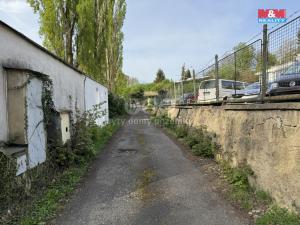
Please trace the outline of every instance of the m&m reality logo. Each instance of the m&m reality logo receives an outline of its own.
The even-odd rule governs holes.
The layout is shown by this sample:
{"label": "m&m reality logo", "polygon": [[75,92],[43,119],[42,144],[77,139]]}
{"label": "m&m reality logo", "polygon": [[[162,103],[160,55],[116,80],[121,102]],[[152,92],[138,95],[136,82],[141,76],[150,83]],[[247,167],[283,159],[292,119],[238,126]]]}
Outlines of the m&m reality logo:
{"label": "m&m reality logo", "polygon": [[261,23],[282,23],[286,22],[287,18],[286,17],[286,9],[258,9],[258,22]]}

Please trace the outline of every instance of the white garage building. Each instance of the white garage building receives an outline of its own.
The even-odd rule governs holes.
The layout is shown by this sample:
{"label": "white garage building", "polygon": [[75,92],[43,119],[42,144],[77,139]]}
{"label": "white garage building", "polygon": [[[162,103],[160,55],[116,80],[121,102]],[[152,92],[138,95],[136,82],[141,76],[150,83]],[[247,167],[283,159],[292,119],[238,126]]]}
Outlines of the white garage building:
{"label": "white garage building", "polygon": [[42,47],[1,21],[0,22],[0,147],[2,151],[9,155],[16,155],[19,167],[17,174],[21,174],[29,168],[32,168],[42,163],[46,160],[46,154],[47,132],[44,125],[44,114],[42,106],[43,80],[49,80],[52,82],[53,92],[52,100],[56,111],[60,114],[59,119],[61,137],[63,142],[70,138],[70,117],[75,114],[77,109],[81,112],[92,109],[92,107],[101,103],[101,111],[105,111],[106,115],[101,118],[97,121],[99,126],[108,122],[108,90],[102,85],[91,79],[85,74],[69,65]]}

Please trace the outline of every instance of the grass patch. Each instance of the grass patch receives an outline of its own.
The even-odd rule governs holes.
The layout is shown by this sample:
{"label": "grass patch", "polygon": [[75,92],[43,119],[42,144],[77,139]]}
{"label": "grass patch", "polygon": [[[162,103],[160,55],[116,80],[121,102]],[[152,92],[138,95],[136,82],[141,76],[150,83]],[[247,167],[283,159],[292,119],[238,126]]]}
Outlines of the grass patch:
{"label": "grass patch", "polygon": [[144,170],[142,175],[138,181],[137,184],[135,196],[141,200],[145,201],[151,199],[157,195],[146,187],[148,187],[148,186],[153,180],[156,175],[155,171],[152,169],[149,168]]}
{"label": "grass patch", "polygon": [[290,212],[286,209],[280,208],[277,206],[272,206],[266,213],[256,220],[256,225],[300,225],[300,220],[299,216],[295,214]]}
{"label": "grass patch", "polygon": [[[86,173],[89,163],[92,158],[89,158],[89,161],[84,161],[78,165],[74,165],[68,168],[63,172],[57,176],[53,182],[49,185],[42,195],[40,199],[35,200],[32,205],[27,211],[26,214],[21,217],[18,222],[12,222],[8,224],[35,225],[47,224],[46,222],[54,218],[59,210],[62,208],[67,199],[73,192],[81,179]],[[93,128],[92,132],[93,142],[94,156],[100,153],[103,147],[120,126],[115,123],[111,123],[102,128]]]}
{"label": "grass patch", "polygon": [[243,208],[249,210],[253,208],[256,202],[257,203],[258,203],[256,198],[255,197],[255,193],[254,189],[250,186],[248,179],[249,176],[253,176],[254,174],[250,167],[244,166],[245,167],[234,168],[230,167],[228,163],[227,163],[222,162],[221,165],[224,177],[228,182],[230,185],[229,197],[236,202]]}
{"label": "grass patch", "polygon": [[47,221],[55,216],[57,211],[63,203],[64,201],[73,191],[83,175],[86,173],[87,165],[84,166],[79,168],[71,168],[66,171],[59,177],[57,179],[48,189],[42,198],[35,203],[34,203],[33,207],[30,211],[25,217],[20,220],[20,225],[34,225],[45,224]]}

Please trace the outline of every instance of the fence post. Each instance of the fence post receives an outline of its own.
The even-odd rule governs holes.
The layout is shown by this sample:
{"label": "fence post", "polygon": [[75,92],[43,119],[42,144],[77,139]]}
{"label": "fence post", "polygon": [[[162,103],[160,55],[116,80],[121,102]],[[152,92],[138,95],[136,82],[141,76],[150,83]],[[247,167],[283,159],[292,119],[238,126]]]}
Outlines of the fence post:
{"label": "fence post", "polygon": [[183,85],[183,79],[181,79],[181,95],[182,93],[181,97],[182,99],[184,94]]}
{"label": "fence post", "polygon": [[177,100],[176,93],[176,84],[174,80],[174,105],[176,105],[176,98]]}
{"label": "fence post", "polygon": [[195,71],[193,68],[193,82],[194,94],[194,98],[196,95],[196,89],[195,76]]}
{"label": "fence post", "polygon": [[234,85],[234,89],[235,93],[234,93],[236,96],[236,89],[237,85],[236,87],[237,77],[237,72],[236,57],[236,52],[234,52],[234,69],[235,67],[234,72],[234,81],[235,81]]}
{"label": "fence post", "polygon": [[219,102],[219,70],[218,59],[218,55],[215,55],[215,79],[216,83],[215,81],[216,95],[216,101]]}
{"label": "fence post", "polygon": [[261,84],[262,84],[261,88],[260,99],[262,103],[264,100],[267,89],[267,72],[268,48],[268,31],[267,24],[264,24],[263,27],[263,35],[262,52],[262,73]]}

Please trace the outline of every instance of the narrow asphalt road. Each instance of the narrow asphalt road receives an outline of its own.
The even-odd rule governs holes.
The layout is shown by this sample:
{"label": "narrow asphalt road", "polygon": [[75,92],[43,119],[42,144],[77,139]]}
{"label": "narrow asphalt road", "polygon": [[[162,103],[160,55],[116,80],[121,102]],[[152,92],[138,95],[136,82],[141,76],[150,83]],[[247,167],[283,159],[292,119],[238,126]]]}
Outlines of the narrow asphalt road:
{"label": "narrow asphalt road", "polygon": [[141,112],[130,119],[126,125],[122,128],[106,148],[104,152],[96,160],[80,188],[74,195],[66,208],[52,224],[59,225],[243,225],[249,224],[248,220],[242,217],[232,206],[213,191],[208,181],[195,164],[185,157],[180,147],[161,131],[148,123],[147,116]]}

